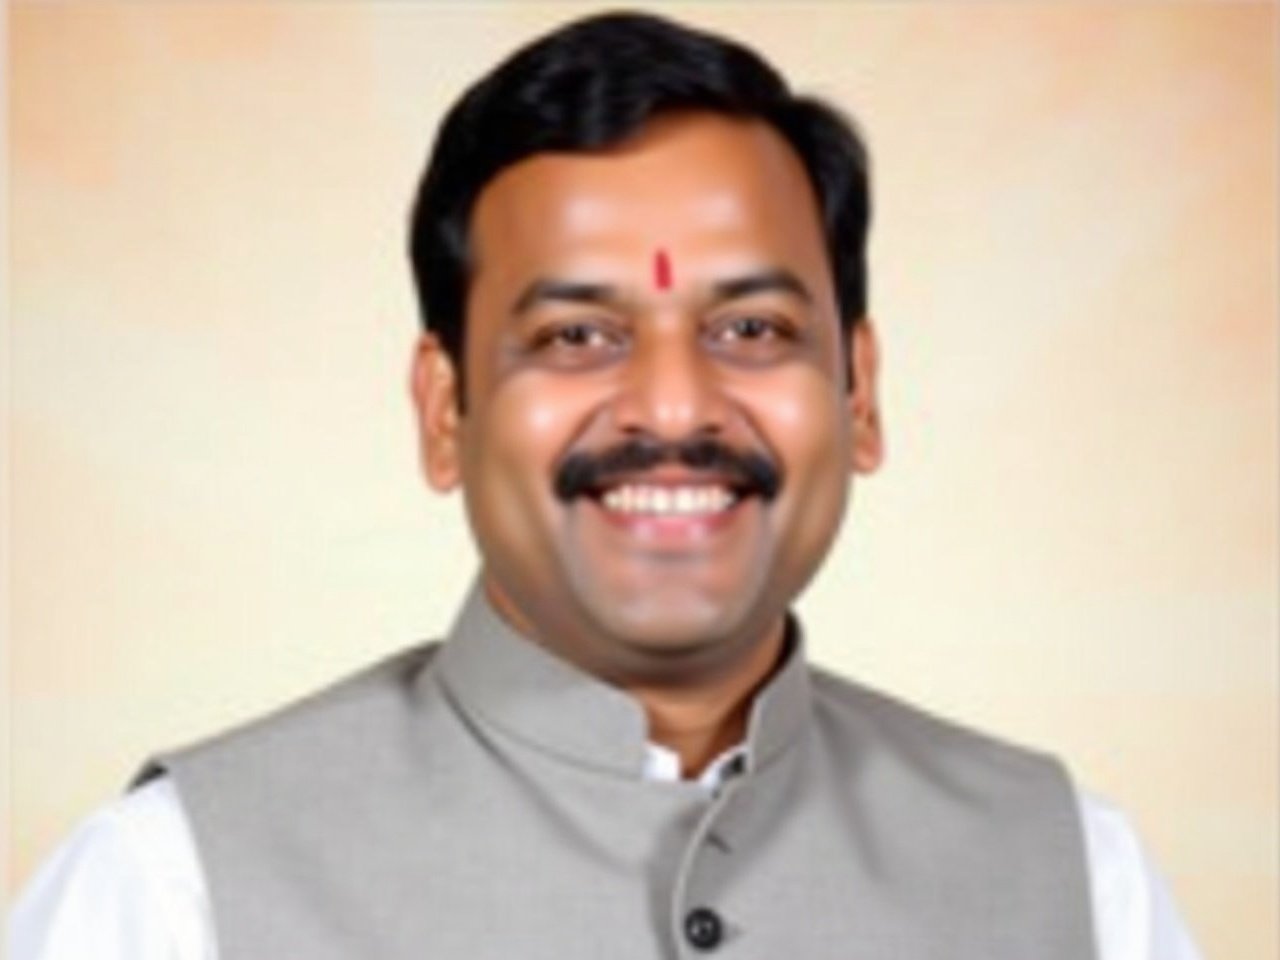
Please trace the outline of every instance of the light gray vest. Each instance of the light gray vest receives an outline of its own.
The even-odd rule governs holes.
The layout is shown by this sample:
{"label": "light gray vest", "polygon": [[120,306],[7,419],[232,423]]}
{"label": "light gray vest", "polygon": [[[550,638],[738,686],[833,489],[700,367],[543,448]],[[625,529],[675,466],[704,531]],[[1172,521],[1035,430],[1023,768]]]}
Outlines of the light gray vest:
{"label": "light gray vest", "polygon": [[1071,785],[1055,762],[969,733],[804,665],[799,645],[752,706],[746,761],[713,798],[694,785],[642,780],[646,721],[633,700],[573,668],[507,629],[475,590],[445,643],[415,649],[263,721],[154,762],[174,777],[194,832],[210,891],[221,960],[615,960],[721,956],[764,960],[1077,960],[1095,957],[1082,835]]}

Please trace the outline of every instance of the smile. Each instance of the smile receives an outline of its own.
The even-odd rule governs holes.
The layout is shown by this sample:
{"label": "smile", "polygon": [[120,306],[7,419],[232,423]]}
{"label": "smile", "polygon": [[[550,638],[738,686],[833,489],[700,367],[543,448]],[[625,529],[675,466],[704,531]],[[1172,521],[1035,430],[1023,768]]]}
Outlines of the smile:
{"label": "smile", "polygon": [[601,505],[610,512],[629,515],[645,515],[659,517],[686,517],[709,516],[725,512],[737,502],[738,496],[725,485],[692,485],[670,486],[626,484],[606,490],[600,498]]}

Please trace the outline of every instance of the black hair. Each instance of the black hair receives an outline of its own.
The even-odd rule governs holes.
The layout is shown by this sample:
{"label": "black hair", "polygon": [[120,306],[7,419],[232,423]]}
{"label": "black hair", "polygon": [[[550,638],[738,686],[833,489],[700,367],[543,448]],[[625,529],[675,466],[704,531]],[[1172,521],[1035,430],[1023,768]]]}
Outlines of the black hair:
{"label": "black hair", "polygon": [[412,213],[410,251],[424,327],[434,329],[462,377],[466,304],[471,268],[469,234],[472,209],[483,188],[503,169],[539,152],[591,151],[620,143],[657,114],[677,110],[704,110],[767,122],[792,146],[804,165],[818,198],[842,324],[848,329],[866,313],[865,241],[870,217],[867,150],[851,122],[830,106],[814,98],[794,96],[782,76],[760,56],[736,42],[648,14],[615,11],[574,21],[518,50],[470,88],[449,111],[440,128]]}

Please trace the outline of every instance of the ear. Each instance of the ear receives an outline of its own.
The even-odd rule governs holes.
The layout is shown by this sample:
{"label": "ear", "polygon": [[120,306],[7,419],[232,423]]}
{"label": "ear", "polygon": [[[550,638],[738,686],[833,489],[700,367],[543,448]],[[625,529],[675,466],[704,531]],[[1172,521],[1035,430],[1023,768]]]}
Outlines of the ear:
{"label": "ear", "polygon": [[878,469],[884,457],[884,438],[877,395],[877,381],[879,365],[879,345],[869,318],[862,317],[854,324],[848,334],[849,342],[848,356],[850,365],[851,385],[847,401],[853,435],[851,469],[856,473],[866,474]]}
{"label": "ear", "polygon": [[460,463],[458,378],[454,363],[433,333],[425,333],[419,341],[413,359],[410,381],[411,394],[418,420],[420,450],[425,476],[430,486],[438,492],[445,493],[454,490],[461,481]]}

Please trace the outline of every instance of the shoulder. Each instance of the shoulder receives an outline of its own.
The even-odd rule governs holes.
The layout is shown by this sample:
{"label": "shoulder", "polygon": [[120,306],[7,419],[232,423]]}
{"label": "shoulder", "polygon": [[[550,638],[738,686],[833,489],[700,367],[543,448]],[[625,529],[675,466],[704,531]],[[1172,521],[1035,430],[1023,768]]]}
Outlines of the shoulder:
{"label": "shoulder", "polygon": [[[209,862],[237,862],[243,848],[263,844],[306,844],[307,813],[323,808],[330,815],[353,819],[377,816],[381,792],[350,789],[353,783],[403,783],[408,778],[444,783],[434,772],[445,762],[439,742],[450,733],[451,713],[432,672],[439,643],[412,647],[281,709],[192,745],[156,755],[143,768],[134,783],[145,783],[155,776],[168,775],[181,796],[183,809],[200,850]],[[272,838],[262,835],[270,823],[277,832]]]}
{"label": "shoulder", "polygon": [[1070,784],[1058,760],[1048,753],[1008,741],[945,718],[897,698],[817,668],[811,668],[815,715],[819,729],[834,742],[856,754],[883,753],[910,767],[926,764],[936,772],[946,772],[962,778],[967,772],[988,780],[1009,781],[1036,775],[1053,779],[1060,790]]}
{"label": "shoulder", "polygon": [[233,761],[239,768],[249,770],[257,763],[272,766],[301,747],[311,756],[338,746],[362,745],[358,752],[366,762],[376,762],[376,747],[388,734],[388,727],[421,710],[420,698],[423,676],[428,672],[440,644],[428,643],[403,650],[295,702],[202,741],[162,754],[145,767],[135,782],[145,782],[162,771],[175,774],[181,784],[187,777],[188,768],[214,768]]}
{"label": "shoulder", "polygon": [[347,714],[377,709],[380,704],[398,703],[412,696],[422,676],[430,667],[440,644],[433,641],[401,650],[321,689],[222,736],[310,725],[316,718],[334,713]]}
{"label": "shoulder", "polygon": [[944,842],[972,863],[974,851],[998,849],[1017,856],[1026,869],[1042,870],[1070,881],[1073,889],[1084,891],[1088,882],[1079,810],[1071,780],[1064,767],[1053,756],[987,735],[822,670],[814,670],[812,676],[815,742],[814,747],[825,774],[839,793],[864,809],[877,809],[887,823],[908,821],[929,826],[934,843]]}
{"label": "shoulder", "polygon": [[9,949],[15,960],[50,960],[86,956],[109,960],[204,960],[213,954],[208,902],[197,854],[177,793],[167,778],[153,781],[108,804],[86,819],[37,871],[16,902],[11,919]]}

